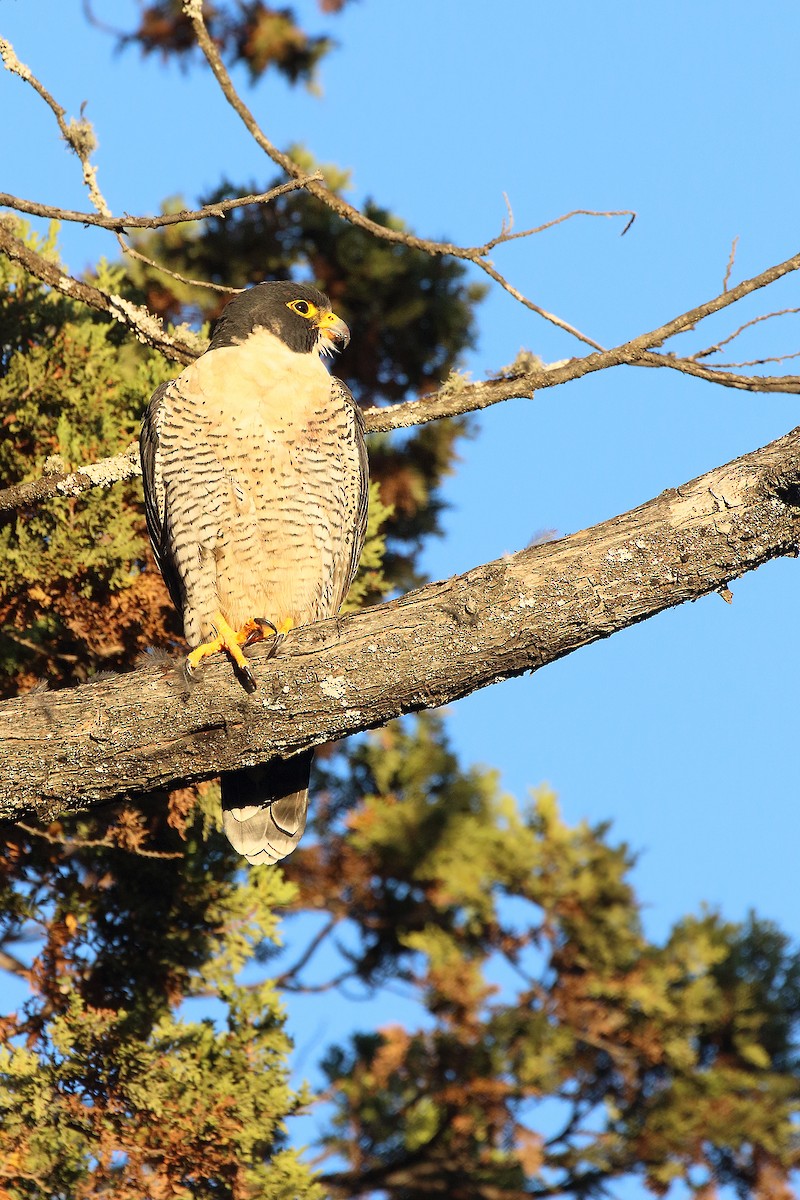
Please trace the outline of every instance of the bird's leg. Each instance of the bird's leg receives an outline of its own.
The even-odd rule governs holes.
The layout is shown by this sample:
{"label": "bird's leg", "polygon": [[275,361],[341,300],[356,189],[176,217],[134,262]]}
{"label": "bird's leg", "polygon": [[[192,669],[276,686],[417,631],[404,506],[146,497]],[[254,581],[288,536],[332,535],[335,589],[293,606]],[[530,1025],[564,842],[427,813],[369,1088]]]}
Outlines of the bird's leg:
{"label": "bird's leg", "polygon": [[193,649],[187,657],[187,668],[191,675],[206,658],[220,651],[225,651],[233,660],[243,678],[246,689],[251,692],[255,690],[257,684],[241,648],[258,629],[254,621],[247,621],[240,631],[234,631],[221,612],[216,612],[212,621],[212,626],[216,636]]}
{"label": "bird's leg", "polygon": [[224,651],[232,658],[243,679],[246,690],[252,693],[256,688],[255,678],[241,648],[264,638],[263,626],[266,626],[274,631],[275,637],[274,651],[294,624],[293,618],[285,618],[276,625],[270,619],[258,617],[250,619],[236,632],[221,613],[217,612],[214,616],[212,623],[216,636],[193,649],[187,657],[187,666],[190,675],[195,672],[204,660],[217,652]]}

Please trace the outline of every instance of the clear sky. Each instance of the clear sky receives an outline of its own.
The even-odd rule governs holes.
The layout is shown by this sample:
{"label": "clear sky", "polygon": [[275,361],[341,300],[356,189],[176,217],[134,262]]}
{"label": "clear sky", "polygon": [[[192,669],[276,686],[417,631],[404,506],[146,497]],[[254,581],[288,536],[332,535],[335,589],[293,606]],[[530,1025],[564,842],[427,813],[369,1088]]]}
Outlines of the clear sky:
{"label": "clear sky", "polygon": [[[271,139],[280,146],[303,142],[317,158],[352,169],[352,200],[375,197],[424,235],[475,244],[499,232],[507,193],[520,229],[576,208],[636,209],[639,219],[623,239],[620,221],[580,219],[495,252],[496,263],[521,290],[607,346],[644,331],[720,292],[733,238],[739,237],[734,283],[796,252],[800,157],[797,152],[796,89],[800,7],[786,0],[756,6],[741,0],[674,0],[672,4],[450,0],[362,0],[327,18],[308,0],[296,5],[311,31],[330,31],[341,45],[322,63],[318,96],[268,79],[252,90],[243,71],[236,78]],[[714,596],[662,615],[520,680],[498,685],[453,706],[447,722],[462,761],[498,766],[505,786],[519,797],[545,780],[560,795],[567,820],[612,821],[614,834],[642,853],[634,875],[650,936],[663,937],[672,922],[705,903],[738,920],[752,908],[800,937],[797,791],[798,563],[780,560],[733,584],[733,604]],[[484,412],[448,486],[447,537],[427,550],[429,575],[442,578],[525,546],[542,529],[565,534],[607,518],[789,431],[797,421],[794,397],[742,394],[667,372],[620,368]],[[111,39],[86,25],[79,0],[0,0],[0,30],[73,116],[84,100],[99,135],[99,181],[114,211],[149,212],[172,193],[194,200],[224,177],[261,186],[275,174],[201,68],[186,73],[130,51],[115,57]],[[85,208],[78,167],[60,143],[52,116],[18,78],[0,75],[4,190],[48,202]],[[583,353],[580,345],[495,290],[479,311],[480,341],[465,365],[477,380],[509,363],[523,346],[549,361]],[[799,305],[797,275],[678,341],[680,349],[706,346],[757,313]],[[737,340],[735,359],[796,351],[798,316],[784,316]],[[71,228],[61,242],[73,271],[117,250],[112,236]],[[98,18],[133,25],[137,6],[128,0],[93,0]]]}

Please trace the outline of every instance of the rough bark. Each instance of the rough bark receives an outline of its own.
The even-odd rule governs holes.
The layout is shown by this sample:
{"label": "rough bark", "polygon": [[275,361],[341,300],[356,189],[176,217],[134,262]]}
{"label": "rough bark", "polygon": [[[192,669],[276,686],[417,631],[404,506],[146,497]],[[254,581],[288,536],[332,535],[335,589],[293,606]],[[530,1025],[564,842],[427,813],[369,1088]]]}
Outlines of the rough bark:
{"label": "rough bark", "polygon": [[294,631],[271,660],[268,642],[252,650],[259,689],[250,697],[240,687],[227,660],[209,662],[200,680],[187,686],[179,662],[161,658],[126,675],[101,679],[68,691],[36,693],[0,704],[0,815],[12,817],[33,810],[41,816],[218,774],[219,770],[264,761],[379,725],[403,713],[445,704],[486,685],[538,667],[670,607],[724,588],[731,580],[773,558],[797,554],[800,543],[800,427],[783,438],[608,521],[555,542],[531,548],[363,612]]}

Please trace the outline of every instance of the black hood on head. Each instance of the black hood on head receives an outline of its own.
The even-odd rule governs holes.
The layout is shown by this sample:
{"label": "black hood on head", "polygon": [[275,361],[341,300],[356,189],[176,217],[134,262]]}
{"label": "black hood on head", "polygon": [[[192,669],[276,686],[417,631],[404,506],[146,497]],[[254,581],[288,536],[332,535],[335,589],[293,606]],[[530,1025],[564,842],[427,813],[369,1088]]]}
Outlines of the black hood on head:
{"label": "black hood on head", "polygon": [[286,281],[273,281],[256,285],[237,295],[229,302],[213,326],[209,350],[241,344],[257,329],[265,329],[271,332],[295,352],[308,353],[314,350],[319,340],[319,332],[315,322],[288,307],[289,302],[302,299],[321,313],[330,312],[330,302],[324,294],[311,285]]}

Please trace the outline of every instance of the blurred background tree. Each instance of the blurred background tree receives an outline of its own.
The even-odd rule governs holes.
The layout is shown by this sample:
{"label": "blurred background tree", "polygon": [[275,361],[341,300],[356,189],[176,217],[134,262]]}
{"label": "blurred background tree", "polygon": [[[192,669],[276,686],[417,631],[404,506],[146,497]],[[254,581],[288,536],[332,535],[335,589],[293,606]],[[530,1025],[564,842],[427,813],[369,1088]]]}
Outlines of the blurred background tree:
{"label": "blurred background tree", "polygon": [[[525,808],[501,792],[494,773],[458,766],[440,718],[425,713],[319,754],[310,833],[282,870],[247,871],[218,830],[216,784],[184,789],[41,826],[5,827],[0,967],[29,991],[0,1021],[0,1187],[7,1196],[244,1197],[390,1196],[398,1200],[594,1196],[633,1176],[661,1195],[677,1179],[703,1197],[723,1185],[766,1199],[786,1196],[798,1161],[800,958],[779,930],[755,917],[740,927],[707,912],[679,922],[662,945],[647,941],[627,875],[633,857],[602,828],[566,827],[549,792]],[[374,241],[299,191],[270,204],[135,238],[136,249],[185,280],[137,261],[95,267],[101,286],[145,303],[168,321],[202,326],[219,313],[225,297],[185,279],[239,288],[266,278],[313,278],[356,333],[337,368],[361,403],[397,402],[437,387],[472,343],[480,292],[457,262]],[[0,664],[3,694],[73,684],[101,671],[127,669],[152,646],[181,650],[176,619],[146,545],[140,486],[133,483],[4,515],[0,523]],[[0,262],[0,486],[39,476],[54,460],[69,469],[125,448],[134,436],[147,398],[175,368],[131,341],[118,326],[47,289],[18,267]],[[462,419],[369,440],[374,493],[368,550],[353,600],[368,604],[420,581],[419,550],[439,530],[440,484],[470,426]],[[308,84],[332,40],[305,35],[294,12],[254,2],[208,5],[209,26],[231,62],[244,62],[255,80],[270,68]],[[292,1086],[283,1002],[355,987],[382,1000],[386,1020],[323,1052],[324,1092]],[[191,32],[176,1],[144,6],[138,29],[116,32],[119,42],[193,67]],[[292,1117],[315,1103],[322,1109],[316,1174],[295,1147]],[[270,179],[239,186],[226,180],[201,202],[268,188]],[[399,218],[370,201],[371,219],[400,228]],[[416,1016],[401,1022],[393,1014],[398,992]],[[347,176],[326,166],[328,183],[343,188]],[[38,250],[57,259],[56,231]]]}

